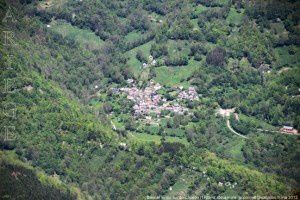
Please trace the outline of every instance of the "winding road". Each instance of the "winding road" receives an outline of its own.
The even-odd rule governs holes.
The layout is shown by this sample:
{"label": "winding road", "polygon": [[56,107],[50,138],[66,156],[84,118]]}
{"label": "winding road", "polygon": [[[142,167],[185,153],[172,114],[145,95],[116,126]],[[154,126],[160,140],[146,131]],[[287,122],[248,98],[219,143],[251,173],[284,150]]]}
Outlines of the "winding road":
{"label": "winding road", "polygon": [[239,136],[245,139],[247,139],[249,138],[237,132],[231,127],[229,119],[227,119],[226,122],[227,126],[230,130],[230,131]]}

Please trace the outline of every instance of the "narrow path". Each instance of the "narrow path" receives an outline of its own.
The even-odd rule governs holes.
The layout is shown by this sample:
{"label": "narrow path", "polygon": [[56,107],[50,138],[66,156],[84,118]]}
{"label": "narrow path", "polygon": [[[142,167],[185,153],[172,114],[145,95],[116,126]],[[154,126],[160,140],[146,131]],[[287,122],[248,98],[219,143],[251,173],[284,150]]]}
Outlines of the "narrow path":
{"label": "narrow path", "polygon": [[264,132],[268,132],[279,133],[283,133],[283,132],[271,130],[261,129],[256,129],[259,131]]}
{"label": "narrow path", "polygon": [[282,131],[278,131],[263,129],[257,129],[257,131],[263,132],[267,132],[278,133],[288,135],[294,135],[299,136],[300,134],[300,133],[295,134],[283,132]]}
{"label": "narrow path", "polygon": [[240,134],[237,132],[231,127],[229,119],[227,119],[226,122],[227,126],[230,130],[230,131],[239,136],[245,139],[247,139],[249,138],[245,136]]}
{"label": "narrow path", "polygon": [[111,123],[113,130],[116,130],[116,127],[112,120],[111,119]]}

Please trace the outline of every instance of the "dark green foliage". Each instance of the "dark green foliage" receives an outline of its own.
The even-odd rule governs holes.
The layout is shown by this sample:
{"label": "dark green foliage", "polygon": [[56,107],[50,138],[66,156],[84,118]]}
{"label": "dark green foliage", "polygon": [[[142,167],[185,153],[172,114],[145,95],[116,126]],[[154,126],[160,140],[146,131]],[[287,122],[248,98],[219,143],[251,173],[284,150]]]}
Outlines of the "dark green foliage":
{"label": "dark green foliage", "polygon": [[142,63],[147,63],[148,59],[146,55],[144,55],[142,51],[138,50],[140,51],[137,51],[136,58]]}
{"label": "dark green foliage", "polygon": [[226,53],[224,49],[220,48],[217,48],[207,54],[207,56],[206,60],[207,64],[217,66],[223,66],[224,64]]}
{"label": "dark green foliage", "polygon": [[244,135],[246,135],[254,131],[255,133],[257,129],[257,128],[261,128],[263,127],[258,127],[258,125],[254,122],[248,119],[249,120],[241,120],[243,119],[237,120],[233,118],[235,117],[231,116],[231,119],[230,119],[232,127],[233,127],[233,129]]}
{"label": "dark green foliage", "polygon": [[188,64],[188,57],[179,57],[175,58],[167,58],[165,61],[165,65],[170,66],[183,66]]}
{"label": "dark green foliage", "polygon": [[[24,5],[14,4],[20,11],[17,15],[17,24],[5,27],[15,31],[18,46],[1,49],[1,87],[4,88],[6,79],[13,79],[12,93],[1,93],[1,110],[6,110],[15,104],[17,116],[14,120],[1,111],[1,127],[15,126],[15,141],[4,141],[2,133],[0,143],[2,149],[15,151],[24,160],[28,160],[33,166],[41,169],[49,175],[58,174],[63,182],[77,186],[94,199],[144,199],[148,195],[167,195],[172,192],[168,188],[175,186],[186,174],[194,179],[187,183],[188,195],[200,195],[205,194],[213,196],[233,194],[242,196],[249,195],[275,195],[288,193],[293,181],[299,182],[299,146],[296,138],[274,134],[258,133],[256,129],[269,127],[273,130],[283,125],[290,125],[300,129],[299,72],[299,53],[297,1],[237,1],[203,0],[189,1],[169,0],[163,1],[143,0],[105,1],[95,0],[71,1],[67,0],[44,8],[44,1],[23,1]],[[154,124],[143,124],[138,117],[133,117],[133,102],[115,88],[128,87],[126,80],[133,77],[139,86],[145,87],[147,83],[140,76],[145,73],[148,80],[157,78],[160,69],[166,69],[165,77],[171,80],[176,79],[175,73],[180,75],[177,83],[158,92],[169,101],[176,101],[190,109],[181,116],[171,111],[163,111],[161,120]],[[33,172],[10,165],[5,165],[1,169],[5,177],[2,183],[16,187],[5,187],[10,194],[14,191],[28,193],[10,175],[15,169],[29,175],[21,178],[35,190],[40,200],[48,192],[54,199],[73,199],[70,191],[64,193],[51,187],[40,185]],[[102,39],[101,45],[94,48],[93,41],[86,46],[73,36],[52,28],[60,20],[79,32],[83,30]],[[235,107],[237,113],[241,116],[240,120],[230,119],[232,128],[250,138],[245,140],[232,133],[226,126],[226,120],[215,115],[217,107],[228,108]],[[177,86],[187,88],[193,84],[201,98],[196,101],[178,99]],[[131,138],[138,133],[159,138],[152,142],[142,142]],[[155,67],[143,69],[139,64],[147,62],[150,54],[159,62]],[[227,20],[232,9],[239,13],[239,24],[232,23]],[[239,182],[235,189],[220,187],[217,182]],[[211,182],[202,177],[202,169],[211,177]],[[134,39],[127,39],[128,33],[134,33]],[[11,70],[5,68],[10,63]],[[6,54],[11,54],[11,61]]]}
{"label": "dark green foliage", "polygon": [[126,43],[125,46],[126,47],[122,47],[126,50],[127,50],[127,51],[139,46],[144,44],[150,41],[154,38],[155,35],[151,33],[150,33],[146,35],[142,37],[141,37],[134,41]]}
{"label": "dark green foliage", "polygon": [[0,191],[0,195],[2,198],[17,199],[28,199],[37,200],[44,199],[63,200],[76,199],[75,195],[71,195],[69,190],[67,194],[57,189],[52,186],[44,185],[38,180],[35,173],[31,170],[22,167],[11,165],[2,164],[0,167],[0,177],[1,175],[0,184],[1,184]]}
{"label": "dark green foliage", "polygon": [[196,43],[192,45],[190,50],[190,54],[189,54],[190,56],[205,55],[207,54],[207,50],[205,48],[203,44],[199,43]]}
{"label": "dark green foliage", "polygon": [[156,44],[151,45],[150,54],[155,58],[161,57],[162,56],[166,56],[168,55],[168,51],[167,46],[163,44],[161,45],[154,43]]}
{"label": "dark green foliage", "polygon": [[276,134],[274,138],[265,139],[259,135],[254,137],[252,140],[248,140],[242,150],[245,157],[245,161],[254,165],[262,169],[267,171],[272,170],[278,173],[283,174],[286,176],[294,177],[296,181],[300,178],[297,172],[298,168],[300,167],[298,162],[299,158],[299,149],[297,143],[293,142],[295,138],[288,137],[283,135]]}

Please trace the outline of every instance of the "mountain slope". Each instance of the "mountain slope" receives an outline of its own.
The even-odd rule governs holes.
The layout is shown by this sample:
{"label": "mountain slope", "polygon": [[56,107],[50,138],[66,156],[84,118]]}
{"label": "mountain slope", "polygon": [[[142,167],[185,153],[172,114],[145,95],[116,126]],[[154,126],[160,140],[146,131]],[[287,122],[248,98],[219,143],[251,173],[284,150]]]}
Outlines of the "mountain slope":
{"label": "mountain slope", "polygon": [[[105,199],[146,199],[150,196],[164,196],[173,195],[177,197],[202,196],[264,196],[292,194],[299,183],[299,175],[297,171],[299,147],[296,136],[260,133],[256,129],[266,127],[274,129],[288,122],[297,128],[299,120],[298,108],[299,46],[294,37],[297,32],[295,25],[297,3],[288,2],[280,16],[272,13],[256,13],[252,4],[247,4],[243,1],[90,1],[24,1],[20,4],[15,2],[9,3],[18,22],[2,25],[1,30],[14,30],[16,46],[1,46],[1,104],[1,125],[3,129],[0,147],[7,152],[14,151],[20,159],[51,176],[57,177],[65,184],[80,188],[80,198]],[[157,92],[170,102],[175,101],[188,108],[189,112],[179,115],[171,111],[159,116],[155,115],[134,117],[133,103],[122,92],[114,92],[121,88],[130,87],[126,80],[134,78],[140,91],[147,87],[151,78],[161,83],[162,89]],[[5,175],[5,193],[17,198],[8,184],[12,184],[23,193],[23,185],[11,176],[14,167],[31,177],[24,178],[43,197],[44,187],[32,172],[9,162],[0,169]],[[233,127],[242,130],[249,140],[238,138],[226,128],[226,120],[214,114],[218,107],[236,107],[240,122],[230,117]],[[183,100],[178,102],[178,86],[183,92],[192,85],[200,98],[196,101]],[[77,197],[66,189],[61,193],[53,188],[50,193],[63,195],[57,199]],[[275,31],[283,27],[290,32],[288,38]],[[150,68],[150,54],[158,62]],[[273,17],[281,17],[284,22],[275,22]],[[157,120],[158,125],[151,124],[152,120]]]}

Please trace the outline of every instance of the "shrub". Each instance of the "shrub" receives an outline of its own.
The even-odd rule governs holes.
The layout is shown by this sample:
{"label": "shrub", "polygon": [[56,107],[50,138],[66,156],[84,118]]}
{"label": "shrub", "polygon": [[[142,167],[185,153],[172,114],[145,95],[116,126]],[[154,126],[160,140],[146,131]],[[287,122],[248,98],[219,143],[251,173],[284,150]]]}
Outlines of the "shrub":
{"label": "shrub", "polygon": [[206,60],[207,64],[217,66],[223,66],[224,62],[225,62],[225,58],[226,54],[225,50],[219,47],[216,48],[212,51],[207,54]]}

